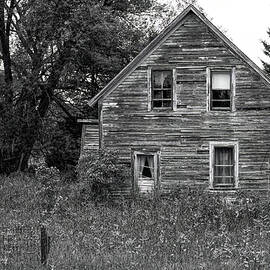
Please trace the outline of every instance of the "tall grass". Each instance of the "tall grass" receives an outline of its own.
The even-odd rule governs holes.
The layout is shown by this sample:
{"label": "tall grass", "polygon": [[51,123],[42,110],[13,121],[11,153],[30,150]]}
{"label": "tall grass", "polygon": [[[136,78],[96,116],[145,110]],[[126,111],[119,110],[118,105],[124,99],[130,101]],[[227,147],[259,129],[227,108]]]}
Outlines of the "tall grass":
{"label": "tall grass", "polygon": [[[113,203],[97,204],[92,203],[82,204],[72,199],[72,190],[66,189],[58,194],[55,207],[51,215],[47,217],[46,222],[51,239],[51,246],[47,269],[188,269],[270,269],[270,203],[265,200],[259,200],[256,194],[238,194],[235,203],[228,203],[223,195],[211,195],[198,190],[181,189],[164,198],[147,197],[129,201],[123,199]],[[40,197],[42,187],[35,178],[23,176],[13,176],[0,184],[0,197],[5,199],[0,201],[1,215],[6,215],[6,219],[1,219],[1,225],[22,224],[26,226],[40,223]],[[31,267],[28,260],[27,267],[22,269],[38,269],[34,263]]]}
{"label": "tall grass", "polygon": [[216,196],[203,193],[199,191],[188,191],[158,200],[154,198],[150,199],[146,198],[131,202],[125,201],[114,206],[95,206],[91,204],[79,209],[70,208],[66,209],[66,218],[53,220],[54,237],[53,248],[54,252],[51,254],[50,263],[59,269],[65,265],[70,265],[71,269],[85,269],[82,267],[90,267],[90,269],[268,269],[270,264],[270,246],[269,237],[270,230],[269,213],[270,205],[266,202],[252,202],[244,199],[240,196],[236,199],[241,204],[235,205],[226,203],[223,196]]}

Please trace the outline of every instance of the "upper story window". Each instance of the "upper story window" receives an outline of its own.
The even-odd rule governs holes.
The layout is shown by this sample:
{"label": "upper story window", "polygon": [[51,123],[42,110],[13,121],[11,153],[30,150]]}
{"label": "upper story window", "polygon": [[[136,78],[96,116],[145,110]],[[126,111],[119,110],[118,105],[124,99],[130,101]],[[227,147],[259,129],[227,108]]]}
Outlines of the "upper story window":
{"label": "upper story window", "polygon": [[210,106],[211,110],[230,110],[231,108],[232,96],[232,75],[231,70],[227,71],[212,71],[211,74],[211,83],[210,102]]}
{"label": "upper story window", "polygon": [[152,70],[151,82],[152,100],[152,108],[172,108],[173,104],[173,72],[170,70]]}

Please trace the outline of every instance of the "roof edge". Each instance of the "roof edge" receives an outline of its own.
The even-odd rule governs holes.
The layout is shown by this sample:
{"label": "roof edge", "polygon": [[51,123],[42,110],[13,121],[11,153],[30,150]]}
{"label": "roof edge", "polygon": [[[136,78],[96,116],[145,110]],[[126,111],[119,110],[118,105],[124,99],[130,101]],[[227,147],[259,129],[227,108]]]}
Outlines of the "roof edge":
{"label": "roof edge", "polygon": [[172,32],[190,11],[193,11],[194,7],[193,5],[190,5],[180,14],[166,27],[158,34],[156,38],[149,43],[129,64],[118,73],[101,91],[88,102],[88,106],[93,106],[105,93],[106,91],[115,87],[120,83],[116,83],[123,79],[133,71],[131,67],[135,67],[135,69],[144,58],[146,56],[153,51],[156,47],[158,45]]}
{"label": "roof edge", "polygon": [[229,46],[237,55],[241,57],[241,59],[245,61],[252,69],[261,75],[261,76],[269,85],[270,87],[270,79],[266,73],[252,60],[236,45],[227,37],[208,19],[198,10],[197,11],[196,9],[197,13],[195,13],[216,35],[220,38],[221,38],[223,42]]}
{"label": "roof edge", "polygon": [[134,59],[113,78],[103,89],[88,102],[88,106],[93,106],[98,100],[108,93],[108,94],[116,88],[121,82],[125,78],[132,72],[136,69],[138,65],[164,41],[167,37],[169,35],[178,27],[181,22],[183,23],[186,16],[189,12],[192,12],[202,21],[234,52],[244,61],[256,72],[264,79],[264,81],[270,85],[270,79],[257,64],[253,61],[243,52],[229,39],[209,20],[195,7],[191,3],[187,8],[182,11],[172,22],[159,33],[157,37],[148,44]]}

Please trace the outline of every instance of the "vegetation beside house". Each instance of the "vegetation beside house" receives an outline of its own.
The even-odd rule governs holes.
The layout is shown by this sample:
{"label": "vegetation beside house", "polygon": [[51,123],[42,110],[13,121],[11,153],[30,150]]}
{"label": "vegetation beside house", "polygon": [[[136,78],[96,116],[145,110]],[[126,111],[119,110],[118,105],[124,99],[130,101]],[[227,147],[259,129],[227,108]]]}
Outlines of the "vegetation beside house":
{"label": "vegetation beside house", "polygon": [[235,203],[227,201],[223,195],[209,195],[198,189],[192,190],[187,187],[177,190],[168,197],[159,199],[153,196],[115,202],[108,200],[97,204],[90,200],[81,200],[76,191],[81,191],[81,182],[63,185],[57,170],[47,168],[43,166],[36,175],[19,174],[6,177],[0,185],[0,208],[1,214],[0,233],[3,237],[3,230],[9,234],[4,246],[0,246],[1,252],[0,265],[17,269],[24,267],[41,269],[39,247],[39,224],[45,224],[50,238],[50,249],[46,269],[184,269],[267,269],[270,263],[270,207],[269,200],[261,200],[256,193],[238,193]]}

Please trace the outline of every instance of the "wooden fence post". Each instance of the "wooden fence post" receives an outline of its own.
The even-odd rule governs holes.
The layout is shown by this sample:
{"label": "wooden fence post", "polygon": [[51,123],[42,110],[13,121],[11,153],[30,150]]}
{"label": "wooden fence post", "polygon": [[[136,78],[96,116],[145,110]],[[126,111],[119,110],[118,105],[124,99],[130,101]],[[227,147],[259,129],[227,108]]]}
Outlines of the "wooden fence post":
{"label": "wooden fence post", "polygon": [[46,227],[43,225],[42,224],[40,234],[41,232],[40,238],[41,244],[40,249],[41,247],[41,264],[46,265],[49,253],[50,247],[50,238],[47,233]]}

